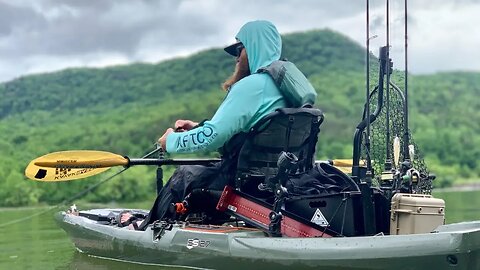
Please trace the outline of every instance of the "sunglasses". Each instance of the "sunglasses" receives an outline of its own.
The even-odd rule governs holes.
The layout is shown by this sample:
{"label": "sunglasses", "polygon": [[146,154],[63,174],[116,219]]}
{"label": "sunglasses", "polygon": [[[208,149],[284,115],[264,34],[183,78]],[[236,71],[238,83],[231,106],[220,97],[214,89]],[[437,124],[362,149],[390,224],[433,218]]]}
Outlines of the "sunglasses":
{"label": "sunglasses", "polygon": [[235,49],[236,55],[236,57],[239,57],[240,56],[243,49],[244,49],[244,45],[240,43]]}

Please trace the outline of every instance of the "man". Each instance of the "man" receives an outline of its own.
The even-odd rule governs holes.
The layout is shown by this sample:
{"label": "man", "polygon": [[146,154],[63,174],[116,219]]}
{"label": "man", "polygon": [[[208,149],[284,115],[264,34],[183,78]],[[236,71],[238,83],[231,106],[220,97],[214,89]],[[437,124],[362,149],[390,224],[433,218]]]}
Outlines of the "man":
{"label": "man", "polygon": [[[214,151],[226,146],[235,134],[246,133],[263,117],[279,108],[286,107],[287,103],[272,79],[267,73],[257,73],[258,69],[267,66],[276,60],[280,60],[282,45],[281,37],[276,28],[270,21],[253,21],[245,24],[236,35],[237,42],[225,48],[226,52],[236,57],[235,73],[222,85],[228,93],[224,100],[212,118],[199,125],[195,122],[188,120],[178,120],[175,124],[175,130],[170,128],[159,138],[158,142],[165,151],[171,153],[184,153],[208,150]],[[227,159],[223,159],[221,163],[210,166],[180,166],[161,190],[149,215],[141,224],[140,229],[145,229],[147,225],[153,221],[170,217],[169,207],[172,203],[181,202],[193,189],[206,188],[213,190],[223,190],[223,187],[233,180],[231,173],[234,163]],[[230,153],[230,159],[235,154]],[[127,217],[122,217],[123,222]]]}
{"label": "man", "polygon": [[283,97],[268,74],[259,74],[255,72],[260,68],[267,66],[272,62],[279,59],[281,54],[281,38],[274,25],[266,21],[253,21],[244,25],[236,36],[238,42],[224,49],[229,53],[236,57],[237,61],[234,74],[223,84],[225,90],[230,91],[211,120],[204,123],[202,127],[191,130],[198,123],[182,120],[176,122],[175,128],[186,132],[176,132],[170,127],[158,141],[167,152],[172,153],[195,152],[201,150],[207,150],[214,151],[223,146],[234,135],[240,132],[247,132],[256,122],[275,109],[286,106]]}

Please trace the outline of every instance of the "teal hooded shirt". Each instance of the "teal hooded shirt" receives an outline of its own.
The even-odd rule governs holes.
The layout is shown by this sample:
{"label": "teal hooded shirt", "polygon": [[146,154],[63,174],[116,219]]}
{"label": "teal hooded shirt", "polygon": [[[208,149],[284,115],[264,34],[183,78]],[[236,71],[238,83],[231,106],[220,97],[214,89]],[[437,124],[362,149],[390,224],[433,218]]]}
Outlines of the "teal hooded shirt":
{"label": "teal hooded shirt", "polygon": [[263,117],[279,108],[286,107],[286,103],[282,95],[269,75],[264,73],[255,73],[259,68],[267,66],[280,58],[282,46],[281,38],[275,26],[267,21],[253,21],[247,23],[241,28],[236,37],[244,46],[247,53],[251,74],[234,84],[211,120],[204,122],[203,126],[184,132],[174,132],[167,136],[166,151],[170,153],[194,152],[203,150],[214,151],[221,147],[236,134],[248,131]]}

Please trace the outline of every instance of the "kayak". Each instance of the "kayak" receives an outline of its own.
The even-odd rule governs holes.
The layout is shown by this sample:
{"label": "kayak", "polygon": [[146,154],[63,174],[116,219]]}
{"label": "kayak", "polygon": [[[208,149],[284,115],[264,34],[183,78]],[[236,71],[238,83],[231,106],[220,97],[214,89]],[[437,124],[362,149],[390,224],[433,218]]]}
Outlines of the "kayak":
{"label": "kayak", "polygon": [[[221,191],[204,187],[187,189],[190,193],[169,206],[169,215],[154,214],[145,230],[132,230],[118,226],[118,216],[125,209],[96,209],[78,212],[73,205],[70,211],[57,213],[55,218],[80,252],[97,257],[130,262],[202,269],[296,269],[363,269],[416,270],[431,269],[480,270],[480,221],[465,222],[445,225],[445,201],[431,197],[435,175],[430,173],[409,131],[408,119],[407,68],[404,75],[405,87],[403,91],[391,81],[393,63],[387,38],[387,45],[380,47],[378,61],[378,85],[371,91],[369,63],[372,54],[366,45],[367,94],[361,121],[356,127],[353,138],[353,153],[351,159],[315,162],[316,148],[323,112],[310,107],[281,109],[263,118],[243,137],[244,141],[231,140],[226,146],[235,145],[239,152],[235,156],[232,182]],[[208,165],[221,160],[166,159],[160,146],[140,159],[101,151],[82,150],[51,153],[33,160],[25,170],[26,177],[36,181],[63,181],[79,179],[104,172],[108,167],[121,166],[128,168],[134,165],[157,166],[157,193],[163,188],[163,165]],[[128,209],[135,217],[149,214],[144,210]],[[222,225],[199,225],[200,221]],[[177,221],[163,221],[167,215]]]}
{"label": "kayak", "polygon": [[[117,215],[124,209],[94,209],[80,212],[76,215],[65,212],[56,213],[55,218],[61,228],[68,234],[75,246],[80,252],[98,257],[124,261],[205,269],[282,269],[446,269],[465,270],[480,269],[480,221],[464,222],[439,226],[430,233],[399,235],[385,235],[323,238],[271,237],[260,230],[234,223],[227,226],[198,225],[185,222],[178,222],[174,224],[160,223],[151,224],[145,231],[138,231],[114,225],[107,218]],[[132,213],[147,214],[146,210],[133,210]]]}

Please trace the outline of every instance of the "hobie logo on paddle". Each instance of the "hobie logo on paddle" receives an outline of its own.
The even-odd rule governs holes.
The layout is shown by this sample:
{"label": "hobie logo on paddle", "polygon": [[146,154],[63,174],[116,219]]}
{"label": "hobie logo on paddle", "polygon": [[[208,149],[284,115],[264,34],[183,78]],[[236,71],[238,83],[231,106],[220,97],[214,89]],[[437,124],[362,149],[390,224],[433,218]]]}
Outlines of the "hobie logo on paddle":
{"label": "hobie logo on paddle", "polygon": [[311,220],[311,222],[324,227],[328,226],[329,224],[322,212],[317,208]]}

